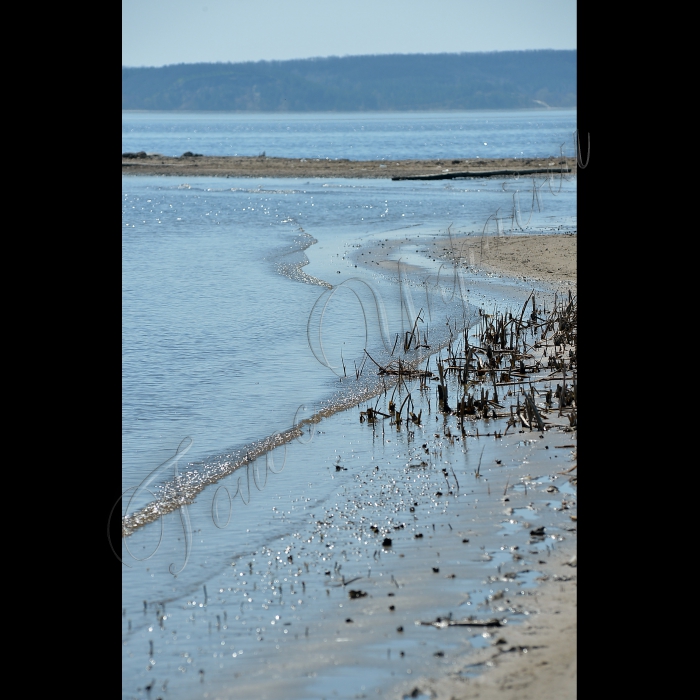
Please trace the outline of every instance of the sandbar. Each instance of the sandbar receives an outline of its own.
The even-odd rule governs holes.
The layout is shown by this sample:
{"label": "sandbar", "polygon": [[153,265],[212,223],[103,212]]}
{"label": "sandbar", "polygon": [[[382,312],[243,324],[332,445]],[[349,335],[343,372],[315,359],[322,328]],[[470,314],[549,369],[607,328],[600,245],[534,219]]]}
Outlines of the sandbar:
{"label": "sandbar", "polygon": [[122,154],[122,174],[140,175],[244,177],[307,178],[381,178],[385,179],[424,176],[447,175],[459,172],[481,173],[486,174],[496,171],[530,171],[535,170],[557,174],[563,170],[574,175],[576,171],[576,158],[555,156],[535,158],[468,158],[385,160],[360,160],[320,158],[289,158],[261,156],[213,156],[193,154],[176,157],[137,152]]}

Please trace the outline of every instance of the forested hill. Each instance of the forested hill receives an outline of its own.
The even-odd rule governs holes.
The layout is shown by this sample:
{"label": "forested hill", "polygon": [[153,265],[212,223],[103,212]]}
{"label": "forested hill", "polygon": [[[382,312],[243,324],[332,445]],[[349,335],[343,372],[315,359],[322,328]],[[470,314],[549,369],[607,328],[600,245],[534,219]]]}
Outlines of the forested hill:
{"label": "forested hill", "polygon": [[533,50],[483,53],[375,55],[261,62],[180,64],[161,67],[122,68],[122,108],[140,110],[219,110],[268,112],[493,109],[576,106],[576,50]]}

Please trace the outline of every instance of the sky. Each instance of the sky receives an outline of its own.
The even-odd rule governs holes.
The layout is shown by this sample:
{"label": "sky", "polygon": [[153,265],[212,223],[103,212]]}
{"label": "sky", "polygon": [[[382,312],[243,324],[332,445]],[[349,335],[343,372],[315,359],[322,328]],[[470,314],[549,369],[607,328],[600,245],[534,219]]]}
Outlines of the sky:
{"label": "sky", "polygon": [[236,62],[336,56],[403,53],[448,53],[540,49],[576,49],[576,0],[122,0],[122,65],[132,67],[204,62]]}

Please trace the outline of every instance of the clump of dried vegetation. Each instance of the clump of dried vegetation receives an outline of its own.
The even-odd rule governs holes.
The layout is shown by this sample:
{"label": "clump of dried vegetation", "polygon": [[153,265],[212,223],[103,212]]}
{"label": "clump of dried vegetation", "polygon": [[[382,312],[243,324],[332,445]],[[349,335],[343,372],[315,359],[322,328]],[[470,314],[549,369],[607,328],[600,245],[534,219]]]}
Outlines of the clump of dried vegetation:
{"label": "clump of dried vegetation", "polygon": [[[416,415],[409,382],[419,380],[418,391],[427,393],[427,410],[431,412],[430,382],[436,382],[437,409],[440,414],[457,417],[457,428],[463,437],[482,426],[481,436],[504,437],[510,430],[543,432],[552,428],[572,433],[577,427],[577,300],[570,292],[565,296],[555,295],[552,308],[538,307],[534,289],[518,313],[505,312],[481,313],[478,324],[473,328],[451,336],[448,344],[435,359],[437,374],[429,370],[430,359],[423,371],[398,358],[385,367],[376,363],[379,375],[395,375],[398,379],[390,398],[387,390],[378,398],[376,404],[360,412],[360,420],[372,424],[389,419],[389,424],[399,430],[405,425],[421,425],[422,408]],[[385,410],[378,409],[382,396],[389,400]],[[446,422],[445,437],[454,438]],[[405,395],[400,403],[396,396],[397,390]],[[483,421],[488,421],[485,432]]]}

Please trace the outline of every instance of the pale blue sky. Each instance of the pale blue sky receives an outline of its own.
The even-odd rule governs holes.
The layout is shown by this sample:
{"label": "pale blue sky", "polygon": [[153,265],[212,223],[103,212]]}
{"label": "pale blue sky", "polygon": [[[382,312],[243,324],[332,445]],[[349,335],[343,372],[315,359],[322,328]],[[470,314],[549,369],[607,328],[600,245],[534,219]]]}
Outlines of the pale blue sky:
{"label": "pale blue sky", "polygon": [[122,0],[122,66],[159,66],[177,63],[212,62],[233,62],[333,56],[400,53],[427,53],[576,48],[576,0]]}

